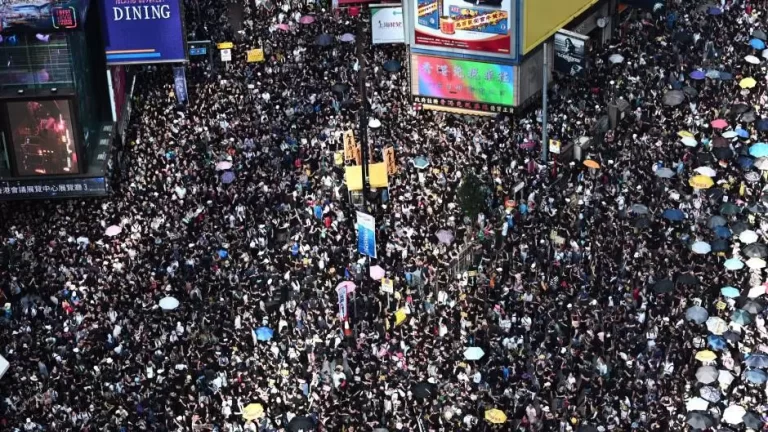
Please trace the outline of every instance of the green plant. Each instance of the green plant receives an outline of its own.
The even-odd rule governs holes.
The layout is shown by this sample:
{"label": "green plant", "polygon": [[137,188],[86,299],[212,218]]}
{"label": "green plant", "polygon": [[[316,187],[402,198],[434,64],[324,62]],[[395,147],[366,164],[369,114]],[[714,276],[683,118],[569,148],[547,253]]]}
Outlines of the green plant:
{"label": "green plant", "polygon": [[480,178],[473,173],[469,173],[463,178],[458,190],[458,203],[464,214],[474,222],[479,214],[483,212],[486,208],[487,189],[483,184]]}

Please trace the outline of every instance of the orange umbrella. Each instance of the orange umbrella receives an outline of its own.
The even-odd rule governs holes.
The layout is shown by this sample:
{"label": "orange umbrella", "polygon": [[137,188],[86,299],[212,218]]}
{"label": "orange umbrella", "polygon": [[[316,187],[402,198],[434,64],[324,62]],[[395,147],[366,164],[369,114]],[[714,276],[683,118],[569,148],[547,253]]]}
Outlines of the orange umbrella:
{"label": "orange umbrella", "polygon": [[592,160],[586,160],[582,163],[589,168],[595,169],[599,169],[600,168],[600,164],[596,161]]}

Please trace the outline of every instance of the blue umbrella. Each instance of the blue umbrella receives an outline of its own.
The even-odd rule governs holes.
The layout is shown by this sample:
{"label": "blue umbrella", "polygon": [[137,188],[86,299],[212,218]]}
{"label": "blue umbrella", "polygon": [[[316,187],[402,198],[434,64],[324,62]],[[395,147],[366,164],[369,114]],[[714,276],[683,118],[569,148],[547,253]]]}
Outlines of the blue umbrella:
{"label": "blue umbrella", "polygon": [[736,128],[735,131],[740,138],[749,138],[750,135],[748,131],[744,129],[740,128]]}
{"label": "blue umbrella", "polygon": [[720,80],[727,81],[734,79],[732,73],[720,71]]}
{"label": "blue umbrella", "polygon": [[754,165],[754,159],[747,156],[740,156],[737,161],[739,165],[740,165],[742,169],[746,170],[750,168]]}
{"label": "blue umbrella", "polygon": [[729,270],[741,270],[744,266],[744,262],[737,258],[732,258],[727,260],[726,260],[724,264],[724,267]]}
{"label": "blue umbrella", "polygon": [[704,71],[700,70],[696,70],[691,72],[689,76],[693,79],[696,80],[701,80],[705,79],[706,75]]}
{"label": "blue umbrella", "polygon": [[355,36],[353,34],[349,33],[346,33],[342,35],[341,34],[340,41],[345,42],[351,42],[355,40]]}
{"label": "blue umbrella", "polygon": [[721,9],[717,7],[711,7],[708,9],[708,13],[711,15],[715,16],[720,15],[723,13],[722,9]]}
{"label": "blue umbrella", "polygon": [[734,287],[730,286],[726,286],[726,287],[721,288],[720,292],[724,297],[731,298],[736,298],[740,296],[740,293],[738,289]]}
{"label": "blue umbrella", "polygon": [[271,329],[267,327],[260,327],[254,330],[257,340],[262,341],[268,341],[272,339],[273,337],[274,331]]}
{"label": "blue umbrella", "polygon": [[316,45],[323,46],[327,46],[332,44],[333,42],[333,38],[331,35],[327,34],[320,34],[316,39]]}
{"label": "blue umbrella", "polygon": [[743,326],[748,324],[752,322],[752,316],[748,312],[738,309],[733,311],[731,315],[731,320],[736,323]]}
{"label": "blue umbrella", "polygon": [[745,360],[745,364],[749,367],[754,368],[764,368],[768,367],[768,357],[764,354],[752,354]]}
{"label": "blue umbrella", "polygon": [[768,144],[760,142],[762,143],[757,143],[753,145],[749,148],[749,154],[756,158],[768,156]]}
{"label": "blue umbrella", "polygon": [[430,164],[429,160],[424,156],[418,156],[413,159],[412,163],[415,168],[419,169],[423,169],[427,168]]}
{"label": "blue umbrella", "polygon": [[725,251],[729,249],[729,242],[723,239],[717,239],[711,243],[712,252],[721,252]]}
{"label": "blue umbrella", "polygon": [[768,131],[768,119],[760,119],[756,124],[756,129],[759,131]]}
{"label": "blue umbrella", "polygon": [[664,211],[662,216],[666,219],[670,220],[671,221],[682,221],[684,218],[684,214],[681,210],[677,209],[668,209]]}
{"label": "blue umbrella", "polygon": [[230,184],[231,183],[235,180],[235,176],[234,172],[230,171],[226,171],[226,172],[222,174],[221,179],[222,183],[226,184]]}
{"label": "blue umbrella", "polygon": [[768,381],[768,375],[765,371],[758,369],[747,370],[744,374],[745,380],[755,384],[762,384]]}
{"label": "blue umbrella", "polygon": [[223,249],[218,251],[218,254],[221,259],[226,259],[228,256],[228,252],[225,250]]}
{"label": "blue umbrella", "polygon": [[383,64],[383,68],[387,71],[392,73],[400,71],[400,70],[402,66],[400,62],[396,60],[389,60]]}
{"label": "blue umbrella", "polygon": [[717,237],[724,239],[729,239],[732,235],[730,229],[724,226],[718,226],[713,229],[714,232]]}
{"label": "blue umbrella", "polygon": [[698,324],[702,324],[707,321],[709,316],[707,310],[700,306],[692,306],[686,310],[686,319],[694,322]]}
{"label": "blue umbrella", "polygon": [[707,343],[710,348],[716,351],[721,351],[727,348],[727,342],[723,337],[711,334],[707,338]]}
{"label": "blue umbrella", "polygon": [[749,41],[749,43],[754,49],[761,50],[765,49],[766,45],[765,44],[762,40],[754,38]]}

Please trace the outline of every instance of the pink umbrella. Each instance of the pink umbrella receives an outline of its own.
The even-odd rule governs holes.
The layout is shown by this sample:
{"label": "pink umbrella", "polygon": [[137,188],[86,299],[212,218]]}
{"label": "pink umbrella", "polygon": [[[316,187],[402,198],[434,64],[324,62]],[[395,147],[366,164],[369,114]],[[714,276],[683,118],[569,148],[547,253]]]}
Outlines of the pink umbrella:
{"label": "pink umbrella", "polygon": [[226,161],[221,161],[216,164],[216,170],[223,171],[232,168],[232,162]]}
{"label": "pink umbrella", "polygon": [[304,15],[306,16],[302,16],[299,21],[302,24],[311,24],[315,22],[315,18],[314,17],[309,15]]}
{"label": "pink umbrella", "polygon": [[347,293],[351,293],[355,291],[356,287],[356,286],[353,282],[349,281],[345,281],[338,284],[336,289],[338,293],[339,289],[345,288],[347,289]]}
{"label": "pink umbrella", "polygon": [[279,24],[275,27],[278,29],[283,31],[287,31],[289,30],[289,26],[288,25],[283,23],[284,24]]}
{"label": "pink umbrella", "polygon": [[115,236],[121,233],[122,232],[122,228],[121,227],[116,225],[111,225],[113,226],[108,227],[105,232],[105,235],[111,237]]}
{"label": "pink umbrella", "polygon": [[377,280],[384,278],[386,272],[383,268],[377,265],[370,268],[370,275],[372,279]]}
{"label": "pink umbrella", "polygon": [[727,127],[728,125],[727,121],[723,119],[717,119],[711,122],[711,126],[716,129],[722,129]]}

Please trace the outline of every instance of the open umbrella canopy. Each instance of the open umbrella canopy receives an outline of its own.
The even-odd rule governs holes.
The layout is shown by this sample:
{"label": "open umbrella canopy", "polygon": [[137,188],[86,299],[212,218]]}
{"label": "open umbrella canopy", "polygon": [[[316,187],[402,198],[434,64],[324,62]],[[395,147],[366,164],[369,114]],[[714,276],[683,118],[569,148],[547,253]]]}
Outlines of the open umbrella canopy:
{"label": "open umbrella canopy", "polygon": [[591,160],[588,159],[583,162],[583,165],[589,168],[594,169],[598,169],[600,168],[600,164],[597,161]]}
{"label": "open umbrella canopy", "polygon": [[730,246],[728,241],[725,239],[719,238],[717,239],[711,243],[712,251],[715,252],[721,252],[729,250]]}
{"label": "open umbrella canopy", "polygon": [[743,232],[749,230],[749,225],[746,223],[742,221],[737,221],[729,226],[733,234],[738,236],[739,235]]}
{"label": "open umbrella canopy", "polygon": [[720,226],[725,226],[727,223],[726,219],[721,216],[717,215],[715,215],[710,217],[707,223],[707,227],[712,229],[717,227]]}
{"label": "open umbrella canopy", "polygon": [[697,175],[689,179],[689,184],[692,188],[697,189],[708,189],[714,185],[712,178],[705,176],[701,175]]}
{"label": "open umbrella canopy", "polygon": [[727,346],[727,341],[721,336],[710,334],[707,338],[707,346],[711,349],[715,351],[720,351],[724,350]]}
{"label": "open umbrella canopy", "polygon": [[723,215],[735,215],[741,213],[742,209],[742,208],[730,202],[726,202],[721,205],[719,209],[719,213]]}
{"label": "open umbrella canopy", "polygon": [[740,296],[740,292],[737,288],[730,286],[726,286],[722,288],[721,287],[720,294],[727,298],[736,298]]}
{"label": "open umbrella canopy", "polygon": [[383,67],[385,71],[393,73],[400,71],[402,68],[402,66],[400,62],[396,60],[389,60],[383,64]]}
{"label": "open umbrella canopy", "polygon": [[766,267],[766,261],[761,258],[753,257],[748,260],[745,263],[748,268],[753,269],[761,269]]}
{"label": "open umbrella canopy", "polygon": [[739,234],[739,241],[748,245],[757,242],[758,238],[758,234],[755,231],[751,230],[746,230]]}
{"label": "open umbrella canopy", "polygon": [[344,33],[346,34],[341,35],[339,39],[340,41],[345,42],[351,42],[355,41],[355,37],[353,34],[349,33]]}
{"label": "open umbrella canopy", "polygon": [[633,204],[630,208],[630,210],[634,213],[638,215],[644,215],[649,213],[649,211],[648,207],[642,204]]}
{"label": "open umbrella canopy", "polygon": [[[754,157],[759,158],[768,156],[768,144],[760,142],[753,145],[749,148],[749,154]],[[755,163],[757,167],[758,165],[759,161]]]}
{"label": "open umbrella canopy", "polygon": [[731,139],[738,137],[738,133],[736,131],[732,130],[728,131],[727,131],[722,134],[722,138]]}
{"label": "open umbrella canopy", "polygon": [[624,61],[624,57],[620,54],[613,54],[608,58],[609,62],[613,63],[614,64],[622,63]]}
{"label": "open umbrella canopy", "polygon": [[686,319],[695,323],[700,324],[706,322],[709,316],[707,311],[705,308],[696,305],[691,307],[686,310]]}
{"label": "open umbrella canopy", "polygon": [[675,175],[675,171],[674,171],[669,168],[663,167],[656,170],[655,174],[657,177],[664,178],[670,178],[674,176]]}
{"label": "open umbrella canopy", "polygon": [[489,423],[496,424],[501,424],[506,422],[507,418],[506,414],[502,411],[494,408],[495,409],[490,409],[485,411],[484,417]]}
{"label": "open umbrella canopy", "polygon": [[746,427],[755,430],[759,430],[763,428],[764,423],[759,415],[751,411],[749,411],[742,417],[742,421]]}
{"label": "open umbrella canopy", "polygon": [[759,285],[751,288],[750,289],[747,295],[748,298],[757,298],[761,296],[766,294],[766,287],[763,285]]}
{"label": "open umbrella canopy", "polygon": [[757,57],[753,55],[748,55],[744,57],[744,59],[747,63],[754,64],[758,64],[760,63],[760,59]]}
{"label": "open umbrella canopy", "polygon": [[695,430],[702,430],[710,428],[714,425],[714,421],[711,416],[705,413],[701,412],[689,412],[685,422]]}
{"label": "open umbrella canopy", "polygon": [[717,175],[716,171],[712,168],[708,166],[702,166],[697,168],[693,170],[699,174],[704,175],[711,178],[715,177]]}
{"label": "open umbrella canopy", "polygon": [[748,245],[742,249],[742,253],[748,257],[765,258],[768,254],[768,247],[764,244],[758,243],[754,243]]}
{"label": "open umbrella canopy", "polygon": [[671,90],[666,93],[663,98],[663,104],[669,106],[676,106],[681,104],[685,99],[685,94],[680,90]]}
{"label": "open umbrella canopy", "polygon": [[263,417],[264,413],[264,409],[262,405],[258,403],[252,403],[245,407],[242,411],[242,415],[243,419],[248,420],[255,420]]}
{"label": "open umbrella canopy", "polygon": [[420,382],[412,386],[411,391],[414,397],[418,399],[425,399],[433,397],[437,394],[437,390],[436,386],[428,382]]}
{"label": "open umbrella canopy", "polygon": [[765,49],[766,46],[764,41],[760,39],[756,38],[754,38],[749,41],[749,45],[753,48],[757,50],[761,50]]}
{"label": "open umbrella canopy", "polygon": [[710,253],[711,249],[711,245],[710,244],[706,242],[701,241],[695,243],[691,246],[691,250],[695,253],[700,254],[706,254]]}
{"label": "open umbrella canopy", "polygon": [[468,347],[464,352],[464,358],[468,360],[478,360],[483,357],[485,353],[484,352],[482,348],[478,347]]}
{"label": "open umbrella canopy", "polygon": [[715,335],[721,335],[728,329],[728,325],[722,318],[716,317],[709,317],[706,322],[706,326],[708,331]]}
{"label": "open umbrella canopy", "polygon": [[716,129],[722,129],[727,127],[728,125],[727,121],[724,119],[716,119],[711,122],[711,126]]}
{"label": "open umbrella canopy", "polygon": [[760,369],[750,369],[744,372],[744,379],[749,382],[755,384],[764,384],[768,379],[768,374],[764,371]]}
{"label": "open umbrella canopy", "polygon": [[424,156],[416,156],[412,161],[413,166],[418,169],[423,169],[427,168],[430,164],[429,160]]}
{"label": "open umbrella canopy", "polygon": [[235,173],[231,171],[227,171],[222,174],[221,178],[221,182],[224,184],[228,184],[232,183],[235,179]]}
{"label": "open umbrella canopy", "polygon": [[750,89],[755,87],[757,82],[754,78],[750,77],[745,77],[747,78],[743,78],[739,83],[739,86],[743,89]]}
{"label": "open umbrella canopy", "polygon": [[656,293],[664,293],[671,292],[674,288],[674,283],[670,280],[668,279],[664,279],[659,281],[654,284],[653,289]]}
{"label": "open umbrella canopy", "polygon": [[743,326],[748,324],[753,321],[752,316],[747,312],[741,309],[737,309],[732,312],[731,317],[731,321],[735,323]]}
{"label": "open umbrella canopy", "polygon": [[683,137],[679,140],[687,147],[695,147],[698,145],[698,141],[694,138],[690,137]]}
{"label": "open umbrella canopy", "polygon": [[742,261],[737,258],[732,258],[725,261],[724,266],[726,269],[734,271],[743,269],[745,265],[743,261]]}
{"label": "open umbrella canopy", "polygon": [[122,232],[122,228],[121,227],[116,225],[112,225],[105,230],[105,235],[111,237],[115,236],[121,233]]}
{"label": "open umbrella canopy", "polygon": [[682,221],[685,217],[684,213],[679,209],[668,209],[663,212],[662,217],[668,220],[673,221]]}
{"label": "open umbrella canopy", "polygon": [[374,280],[379,280],[385,277],[386,273],[386,271],[381,267],[377,265],[370,267],[370,277]]}
{"label": "open umbrella canopy", "polygon": [[438,239],[439,242],[447,245],[451,245],[453,243],[454,239],[454,234],[450,231],[445,229],[441,229],[435,234]]}
{"label": "open umbrella canopy", "polygon": [[311,24],[315,22],[315,17],[310,15],[307,15],[300,17],[299,22],[302,24]]}
{"label": "open umbrella canopy", "polygon": [[258,341],[268,341],[272,339],[274,334],[274,332],[271,328],[265,327],[260,327],[256,329],[255,328],[254,332]]}
{"label": "open umbrella canopy", "polygon": [[763,369],[768,368],[768,356],[764,354],[750,354],[744,362],[748,367],[752,368],[756,368]]}
{"label": "open umbrella canopy", "polygon": [[739,405],[731,405],[726,408],[721,417],[721,421],[733,425],[742,423],[742,418],[746,413],[746,409]]}
{"label": "open umbrella canopy", "polygon": [[319,46],[328,46],[332,44],[334,39],[331,35],[327,34],[320,34],[315,40],[315,44]]}
{"label": "open umbrella canopy", "polygon": [[[686,411],[706,411],[709,405],[709,402],[699,397],[694,397],[686,402]],[[715,380],[717,379],[717,369],[716,371]]]}
{"label": "open umbrella canopy", "polygon": [[693,70],[689,75],[690,78],[696,80],[701,80],[705,79],[706,75],[704,71],[702,70]]}
{"label": "open umbrella canopy", "polygon": [[751,314],[758,314],[765,309],[765,304],[761,300],[757,299],[745,299],[740,302],[741,303],[739,307],[745,311]]}
{"label": "open umbrella canopy", "polygon": [[168,296],[160,300],[158,304],[161,309],[166,310],[175,310],[180,304],[179,300],[173,297]]}
{"label": "open umbrella canopy", "polygon": [[710,384],[716,382],[719,376],[719,372],[717,368],[713,366],[702,366],[697,369],[695,375],[697,380],[701,383],[706,384]]}
{"label": "open umbrella canopy", "polygon": [[314,421],[311,417],[303,416],[295,416],[290,421],[287,426],[287,430],[293,432],[309,432],[315,430],[316,425]]}
{"label": "open umbrella canopy", "polygon": [[768,40],[765,31],[757,29],[759,30],[755,30],[751,33],[751,37],[757,39],[764,41]]}
{"label": "open umbrella canopy", "polygon": [[717,403],[721,399],[721,395],[720,391],[716,388],[712,386],[705,386],[700,389],[699,393],[702,398],[712,403]]}

